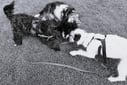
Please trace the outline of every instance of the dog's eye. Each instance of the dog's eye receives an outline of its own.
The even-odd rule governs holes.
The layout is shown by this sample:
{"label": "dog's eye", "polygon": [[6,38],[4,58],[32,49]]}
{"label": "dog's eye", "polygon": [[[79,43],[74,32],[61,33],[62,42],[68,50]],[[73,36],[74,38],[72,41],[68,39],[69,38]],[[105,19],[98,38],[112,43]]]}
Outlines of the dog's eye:
{"label": "dog's eye", "polygon": [[74,36],[74,41],[78,41],[80,39],[81,35],[77,34]]}

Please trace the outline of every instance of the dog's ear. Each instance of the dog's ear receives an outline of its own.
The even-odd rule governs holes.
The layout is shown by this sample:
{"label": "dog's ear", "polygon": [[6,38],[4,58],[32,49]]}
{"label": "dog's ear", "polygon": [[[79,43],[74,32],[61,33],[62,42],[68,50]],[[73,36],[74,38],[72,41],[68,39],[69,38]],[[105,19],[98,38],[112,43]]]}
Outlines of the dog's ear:
{"label": "dog's ear", "polygon": [[81,37],[81,35],[80,34],[76,34],[75,36],[74,34],[74,41],[78,41]]}

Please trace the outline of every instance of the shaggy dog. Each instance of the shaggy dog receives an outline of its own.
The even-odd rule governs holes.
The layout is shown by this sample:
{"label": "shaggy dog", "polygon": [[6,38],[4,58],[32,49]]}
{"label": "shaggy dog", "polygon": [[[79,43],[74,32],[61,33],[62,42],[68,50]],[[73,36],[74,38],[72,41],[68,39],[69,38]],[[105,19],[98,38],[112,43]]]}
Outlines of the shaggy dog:
{"label": "shaggy dog", "polygon": [[56,30],[60,31],[63,37],[64,38],[68,38],[68,34],[73,30],[77,28],[80,23],[81,23],[79,19],[79,15],[80,14],[76,13],[75,9],[71,6],[63,2],[57,1],[49,3],[44,7],[44,8],[43,10],[38,13],[40,14],[37,14],[34,16],[42,20],[53,20],[56,24],[55,23],[56,27]]}
{"label": "shaggy dog", "polygon": [[73,56],[79,55],[86,56],[90,58],[95,58],[96,54],[97,55],[99,47],[101,47],[101,49],[100,54],[104,53],[102,51],[103,45],[101,41],[99,40],[105,40],[106,48],[106,53],[109,58],[118,59],[120,59],[120,62],[118,66],[118,71],[119,75],[114,77],[109,77],[108,79],[111,81],[121,81],[125,80],[125,78],[127,74],[127,67],[126,69],[127,61],[127,39],[124,38],[116,35],[109,34],[105,36],[106,35],[92,33],[88,33],[86,32],[82,29],[77,29],[73,31],[70,34],[70,42],[76,42],[77,46],[82,45],[86,50],[81,49],[73,51],[72,51],[69,53]]}
{"label": "shaggy dog", "polygon": [[[3,9],[5,14],[10,21],[11,24],[13,28],[13,39],[15,43],[15,46],[20,45],[22,45],[22,41],[24,36],[29,35],[35,36],[40,38],[38,39],[42,39],[45,44],[49,45],[49,47],[54,49],[56,50],[60,50],[59,43],[57,43],[59,39],[56,37],[60,37],[59,35],[60,33],[55,30],[53,21],[51,20],[42,21],[32,16],[25,14],[15,14],[13,13],[14,7],[14,1],[8,5],[6,5]],[[50,45],[48,44],[49,42],[50,39]]]}

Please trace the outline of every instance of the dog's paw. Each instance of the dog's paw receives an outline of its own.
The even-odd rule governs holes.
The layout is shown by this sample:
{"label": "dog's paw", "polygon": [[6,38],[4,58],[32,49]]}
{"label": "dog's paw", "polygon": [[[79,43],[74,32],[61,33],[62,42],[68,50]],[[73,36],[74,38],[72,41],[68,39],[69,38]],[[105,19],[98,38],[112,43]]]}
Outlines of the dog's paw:
{"label": "dog's paw", "polygon": [[125,81],[126,79],[122,77],[110,77],[107,79],[111,82],[121,81]]}
{"label": "dog's paw", "polygon": [[75,56],[77,55],[76,51],[72,51],[71,50],[70,55]]}
{"label": "dog's paw", "polygon": [[14,47],[18,46],[16,45],[18,44],[14,44]]}

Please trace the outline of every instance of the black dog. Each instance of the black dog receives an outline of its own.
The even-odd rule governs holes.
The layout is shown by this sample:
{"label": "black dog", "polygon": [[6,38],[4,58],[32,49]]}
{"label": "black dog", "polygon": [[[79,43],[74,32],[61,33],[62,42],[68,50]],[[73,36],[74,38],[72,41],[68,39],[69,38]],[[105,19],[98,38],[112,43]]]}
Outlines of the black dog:
{"label": "black dog", "polygon": [[16,46],[17,45],[22,45],[22,41],[24,36],[29,35],[35,36],[40,38],[39,39],[43,40],[43,42],[51,48],[53,48],[55,50],[60,50],[59,43],[57,43],[59,39],[57,38],[61,37],[58,35],[61,34],[54,29],[55,26],[52,20],[50,20],[42,21],[32,16],[25,14],[13,14],[14,6],[14,1],[8,5],[6,5],[3,9],[5,14],[10,21],[11,24],[13,28],[13,38]]}
{"label": "black dog", "polygon": [[5,6],[4,9],[3,8],[5,14],[10,21],[11,24],[13,28],[13,38],[16,45],[21,45],[22,44],[22,40],[25,35],[29,35],[33,34],[33,35],[40,32],[39,31],[39,30],[34,28],[32,23],[37,20],[38,20],[38,19],[32,16],[25,14],[13,14],[14,6],[14,1],[10,4]]}
{"label": "black dog", "polygon": [[40,14],[37,14],[34,16],[42,20],[53,20],[56,24],[57,22],[56,26],[56,30],[60,31],[61,34],[64,34],[62,35],[65,39],[67,36],[67,34],[68,36],[70,32],[75,29],[79,27],[78,26],[80,22],[78,13],[76,13],[75,8],[63,2],[59,1],[55,1],[55,2],[48,3],[44,8],[43,10],[38,13]]}

